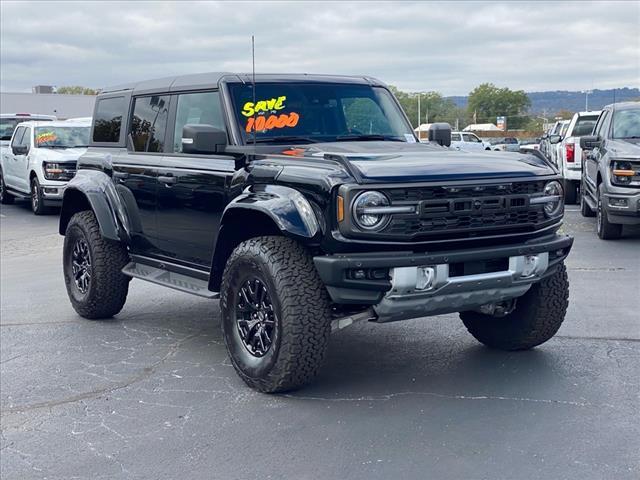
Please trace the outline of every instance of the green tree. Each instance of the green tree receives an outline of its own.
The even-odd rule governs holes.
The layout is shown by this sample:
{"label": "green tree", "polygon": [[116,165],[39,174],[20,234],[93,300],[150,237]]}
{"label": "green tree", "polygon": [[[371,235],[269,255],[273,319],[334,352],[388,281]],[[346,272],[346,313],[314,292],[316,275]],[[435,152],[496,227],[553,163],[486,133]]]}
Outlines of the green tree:
{"label": "green tree", "polygon": [[98,90],[86,87],[80,86],[63,86],[56,88],[56,94],[91,95],[96,95],[99,93]]}
{"label": "green tree", "polygon": [[398,89],[394,86],[390,86],[391,91],[395,95],[414,128],[418,126],[418,97],[420,97],[420,124],[425,123],[446,122],[454,125],[457,117],[462,123],[464,112],[457,108],[455,104],[452,100],[444,98],[439,92],[432,91],[420,93],[412,92],[405,92]]}
{"label": "green tree", "polygon": [[495,123],[498,116],[503,116],[507,117],[507,125],[509,129],[515,129],[522,128],[529,120],[526,112],[531,103],[525,92],[521,90],[513,91],[506,87],[500,88],[491,83],[483,83],[470,92],[468,100],[468,114],[477,121],[474,123]]}

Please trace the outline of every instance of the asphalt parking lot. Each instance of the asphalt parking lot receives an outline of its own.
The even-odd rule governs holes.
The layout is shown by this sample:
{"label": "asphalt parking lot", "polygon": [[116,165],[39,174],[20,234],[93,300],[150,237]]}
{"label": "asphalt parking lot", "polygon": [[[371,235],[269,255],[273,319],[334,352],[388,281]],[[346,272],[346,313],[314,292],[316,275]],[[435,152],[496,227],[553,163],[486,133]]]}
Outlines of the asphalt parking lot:
{"label": "asphalt parking lot", "polygon": [[577,237],[568,264],[571,287],[570,309],[557,337],[533,351],[513,353],[494,352],[477,344],[454,314],[387,325],[357,324],[334,334],[327,364],[315,385],[288,395],[263,395],[250,390],[237,377],[227,359],[221,336],[218,304],[134,280],[125,309],[113,320],[93,322],[78,317],[68,302],[61,275],[61,238],[57,233],[57,216],[33,217],[26,203],[2,208],[0,371],[1,424],[0,466],[2,479],[143,478],[236,479],[431,478],[474,479],[638,479],[640,470],[640,229],[629,229],[620,241],[604,242],[595,237],[595,220],[581,218],[575,207],[568,207],[565,229]]}

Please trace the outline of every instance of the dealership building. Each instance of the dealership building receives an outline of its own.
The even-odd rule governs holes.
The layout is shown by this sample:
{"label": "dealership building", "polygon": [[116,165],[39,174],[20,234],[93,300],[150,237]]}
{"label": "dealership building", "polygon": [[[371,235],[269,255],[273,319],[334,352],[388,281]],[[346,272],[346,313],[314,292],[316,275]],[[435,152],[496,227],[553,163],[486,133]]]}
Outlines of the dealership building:
{"label": "dealership building", "polygon": [[93,114],[93,109],[96,97],[93,95],[77,95],[59,94],[53,93],[53,89],[49,87],[34,87],[33,93],[13,92],[0,92],[0,113],[25,113],[53,115],[62,120],[70,118],[85,117],[91,117]]}

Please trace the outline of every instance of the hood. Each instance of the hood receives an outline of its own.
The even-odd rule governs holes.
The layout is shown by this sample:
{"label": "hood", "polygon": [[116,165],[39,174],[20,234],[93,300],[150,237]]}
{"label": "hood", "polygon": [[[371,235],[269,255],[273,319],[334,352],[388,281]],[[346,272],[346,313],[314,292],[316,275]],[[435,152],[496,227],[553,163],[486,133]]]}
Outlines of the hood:
{"label": "hood", "polygon": [[37,148],[37,155],[39,160],[54,162],[76,162],[80,156],[86,152],[86,148],[53,149],[48,148]]}
{"label": "hood", "polygon": [[339,155],[346,159],[361,178],[361,183],[386,182],[407,182],[448,181],[501,178],[532,177],[557,173],[547,162],[535,154],[528,154],[484,151],[472,152],[452,149],[430,144],[395,142],[340,142],[306,145],[294,148],[282,149],[280,153],[296,156],[323,156],[327,154]]}
{"label": "hood", "polygon": [[607,143],[607,147],[610,153],[610,157],[614,157],[633,158],[640,159],[640,140],[632,139],[628,141],[620,139],[615,140],[611,140]]}

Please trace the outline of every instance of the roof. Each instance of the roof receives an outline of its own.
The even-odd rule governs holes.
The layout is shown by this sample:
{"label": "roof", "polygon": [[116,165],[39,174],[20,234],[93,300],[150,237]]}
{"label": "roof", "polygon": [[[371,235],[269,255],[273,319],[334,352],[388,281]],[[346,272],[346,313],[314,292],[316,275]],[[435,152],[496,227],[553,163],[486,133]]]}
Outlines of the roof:
{"label": "roof", "polygon": [[[210,72],[161,78],[113,86],[103,89],[101,94],[132,90],[137,93],[159,91],[169,91],[192,90],[209,88],[213,85],[217,85],[223,80],[233,82],[252,83],[253,74],[247,73],[216,72]],[[303,82],[326,83],[342,83],[385,86],[382,82],[371,77],[361,76],[347,76],[312,74],[255,74],[255,82]]]}
{"label": "roof", "polygon": [[502,131],[494,124],[490,123],[487,123],[483,124],[472,124],[467,126],[462,130],[465,131]]}
{"label": "roof", "polygon": [[617,110],[636,109],[640,107],[640,102],[638,101],[630,101],[626,102],[621,102],[607,105],[602,109],[606,108],[613,107],[615,106],[615,110]]}

